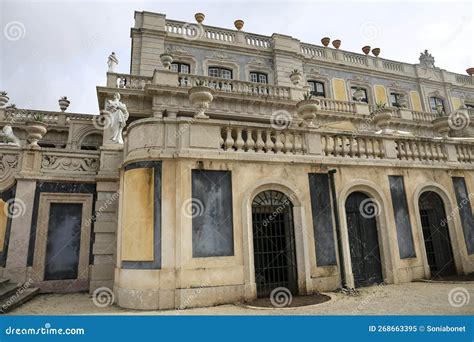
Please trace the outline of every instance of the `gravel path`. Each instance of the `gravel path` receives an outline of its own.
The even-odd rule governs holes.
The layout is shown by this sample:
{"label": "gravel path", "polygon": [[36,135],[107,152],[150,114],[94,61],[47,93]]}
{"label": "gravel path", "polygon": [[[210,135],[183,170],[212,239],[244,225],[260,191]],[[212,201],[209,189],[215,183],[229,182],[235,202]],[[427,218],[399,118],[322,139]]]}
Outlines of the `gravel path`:
{"label": "gravel path", "polygon": [[[360,296],[353,297],[339,293],[327,293],[332,297],[330,301],[310,307],[306,307],[286,309],[258,309],[237,305],[223,305],[215,307],[180,310],[148,311],[138,311],[122,309],[116,306],[110,306],[103,308],[96,307],[88,294],[56,294],[40,295],[10,313],[12,315],[92,315],[96,314],[109,315],[255,315],[474,315],[474,283],[436,283],[415,282],[399,285],[382,285],[360,289]],[[456,288],[463,288],[465,293],[454,297],[455,304],[463,300],[465,304],[459,307],[453,307],[448,300],[449,292]]]}

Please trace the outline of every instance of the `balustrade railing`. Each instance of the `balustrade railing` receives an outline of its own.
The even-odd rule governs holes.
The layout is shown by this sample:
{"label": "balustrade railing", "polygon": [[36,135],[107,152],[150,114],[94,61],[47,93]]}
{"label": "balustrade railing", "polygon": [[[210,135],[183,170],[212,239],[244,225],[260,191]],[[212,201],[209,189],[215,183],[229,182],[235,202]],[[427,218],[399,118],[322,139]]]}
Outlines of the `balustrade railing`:
{"label": "balustrade railing", "polygon": [[125,89],[131,89],[144,90],[146,84],[151,84],[153,78],[151,77],[135,75],[121,74],[113,73],[108,74],[112,79],[108,81],[108,86]]}
{"label": "balustrade railing", "polygon": [[445,147],[441,142],[428,141],[414,140],[402,139],[398,139],[400,140],[395,140],[397,153],[397,157],[399,160],[424,161],[430,161],[443,162],[447,160],[447,155]]}
{"label": "balustrade railing", "polygon": [[380,159],[385,158],[385,151],[383,143],[383,139],[376,137],[366,137],[338,134],[321,134],[322,146],[322,151],[324,156],[331,157],[363,158]]}
{"label": "balustrade railing", "polygon": [[216,78],[207,76],[192,75],[186,74],[179,74],[178,82],[180,87],[191,87],[197,85],[197,84],[207,86],[218,91],[242,95],[259,96],[265,96],[283,99],[290,99],[290,88],[259,83],[247,82],[229,79]]}
{"label": "balustrade railing", "polygon": [[473,163],[474,161],[474,145],[460,144],[456,144],[458,145],[455,145],[457,157],[459,162],[469,163]]}
{"label": "balustrade railing", "polygon": [[221,128],[221,149],[228,152],[241,152],[256,153],[279,154],[303,154],[305,150],[303,143],[303,133],[286,130],[278,130],[270,128],[264,128],[230,127]]}
{"label": "balustrade railing", "polygon": [[354,114],[356,113],[355,103],[346,101],[336,100],[324,98],[318,98],[320,102],[321,110],[323,111],[340,112]]}
{"label": "balustrade railing", "polygon": [[311,57],[313,57],[326,58],[326,54],[324,48],[316,46],[304,44],[301,44],[301,51],[302,53]]}
{"label": "balustrade railing", "polygon": [[430,122],[432,121],[438,117],[438,115],[434,113],[418,111],[412,111],[413,116],[413,120],[416,121]]}
{"label": "balustrade railing", "polygon": [[367,65],[367,57],[361,55],[345,52],[344,54],[343,52],[343,57],[344,61],[355,64],[366,65]]}

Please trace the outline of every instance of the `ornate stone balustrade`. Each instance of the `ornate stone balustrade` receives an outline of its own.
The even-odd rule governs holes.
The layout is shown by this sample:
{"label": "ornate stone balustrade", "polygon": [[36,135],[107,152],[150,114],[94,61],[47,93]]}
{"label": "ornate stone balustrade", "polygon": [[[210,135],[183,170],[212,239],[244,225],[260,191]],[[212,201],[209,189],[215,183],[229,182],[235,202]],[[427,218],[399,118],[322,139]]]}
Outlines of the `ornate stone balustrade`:
{"label": "ornate stone balustrade", "polygon": [[[22,123],[30,121],[33,121],[36,116],[41,116],[43,122],[49,125],[68,125],[71,121],[78,120],[82,120],[93,121],[94,115],[74,113],[69,113],[46,111],[23,109],[10,109],[3,112],[0,112],[0,122],[8,123],[13,125],[17,123]],[[2,113],[5,115],[2,117]]]}
{"label": "ornate stone balustrade", "polygon": [[151,77],[135,75],[122,74],[112,73],[107,73],[107,86],[110,87],[125,89],[131,89],[144,90],[146,84],[151,84],[153,78]]}
{"label": "ornate stone balustrade", "polygon": [[324,98],[319,98],[320,102],[321,110],[324,111],[338,112],[354,114],[356,113],[356,109],[355,104],[354,102],[343,101]]}
{"label": "ornate stone balustrade", "polygon": [[324,48],[313,45],[305,44],[301,44],[301,51],[302,53],[311,57],[324,58],[326,58],[326,52]]}
{"label": "ornate stone balustrade", "polygon": [[474,161],[474,145],[460,144],[456,145],[455,146],[456,152],[458,159],[459,162],[469,163],[473,163]]}
{"label": "ornate stone balustrade", "polygon": [[366,137],[341,134],[327,134],[323,133],[321,136],[322,152],[324,156],[329,157],[365,158],[377,159],[381,159],[385,157],[385,151],[382,138],[376,137]]}
{"label": "ornate stone balustrade", "polygon": [[251,153],[284,154],[303,154],[305,149],[303,145],[303,132],[288,130],[280,130],[269,128],[257,128],[235,127],[229,126],[221,129],[221,149],[228,152],[246,152]]}
{"label": "ornate stone balustrade", "polygon": [[368,65],[368,61],[366,56],[364,56],[357,54],[346,52],[344,52],[343,55],[343,60],[350,63],[364,65]]}
{"label": "ornate stone balustrade", "polygon": [[41,171],[46,173],[50,172],[59,173],[70,173],[95,174],[99,169],[99,164],[100,152],[88,152],[82,151],[78,153],[65,152],[61,151],[50,151],[46,150],[41,152]]}
{"label": "ornate stone balustrade", "polygon": [[420,161],[430,161],[443,162],[447,161],[448,157],[445,146],[442,142],[428,141],[422,140],[398,139],[395,140],[397,153],[397,157],[399,160]]}
{"label": "ornate stone balustrade", "polygon": [[240,81],[229,79],[224,79],[205,76],[183,74],[179,74],[178,82],[180,87],[191,87],[197,84],[201,84],[207,86],[221,92],[251,96],[264,96],[272,98],[285,99],[290,99],[290,88],[265,84]]}
{"label": "ornate stone balustrade", "polygon": [[438,115],[434,113],[418,111],[412,111],[413,119],[415,121],[430,122],[438,117]]}

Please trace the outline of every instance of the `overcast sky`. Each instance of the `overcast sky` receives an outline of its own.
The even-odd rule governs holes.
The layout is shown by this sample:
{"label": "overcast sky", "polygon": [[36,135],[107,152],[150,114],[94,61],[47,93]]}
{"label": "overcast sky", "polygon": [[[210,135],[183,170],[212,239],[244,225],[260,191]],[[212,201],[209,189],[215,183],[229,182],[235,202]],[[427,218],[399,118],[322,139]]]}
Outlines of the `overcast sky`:
{"label": "overcast sky", "polygon": [[65,94],[71,101],[69,112],[98,113],[98,107],[95,86],[105,85],[108,55],[114,50],[119,58],[118,72],[128,73],[130,58],[130,29],[134,24],[134,11],[152,11],[166,14],[167,18],[194,23],[194,13],[201,12],[206,14],[205,24],[232,29],[234,20],[242,18],[245,22],[244,31],[268,35],[279,33],[290,35],[304,42],[320,45],[320,39],[325,36],[342,40],[341,49],[360,52],[363,45],[381,48],[381,57],[411,63],[417,63],[420,52],[427,48],[435,57],[437,67],[464,74],[467,67],[474,67],[473,2],[409,1],[390,2],[294,1],[158,1],[145,2],[133,1],[10,1],[0,0],[0,89],[9,92],[10,101],[19,107],[46,110],[59,110],[57,100]]}

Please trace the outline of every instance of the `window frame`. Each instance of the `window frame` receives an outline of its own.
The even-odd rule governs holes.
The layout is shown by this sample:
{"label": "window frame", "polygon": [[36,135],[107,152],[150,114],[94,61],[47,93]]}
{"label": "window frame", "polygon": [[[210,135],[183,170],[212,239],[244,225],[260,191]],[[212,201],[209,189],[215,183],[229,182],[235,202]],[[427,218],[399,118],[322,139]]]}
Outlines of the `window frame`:
{"label": "window frame", "polygon": [[360,102],[366,102],[364,103],[369,104],[369,95],[368,88],[364,86],[355,85],[351,85],[350,88],[350,94],[352,102],[357,100],[355,99],[353,93],[359,88],[363,90],[365,94],[365,99],[364,99]]}
{"label": "window frame", "polygon": [[[207,74],[209,77],[213,77],[232,80],[233,78],[233,69],[227,68],[228,67],[216,66],[208,66],[208,70]],[[210,73],[211,69],[217,69],[218,71],[218,76],[211,76]],[[223,71],[227,71],[230,72],[230,78],[224,77],[222,77]]]}
{"label": "window frame", "polygon": [[[436,113],[438,113],[437,107],[440,105],[442,106],[443,112],[444,113],[446,113],[445,99],[442,98],[438,96],[429,96],[428,101],[429,107],[431,112]],[[434,108],[432,105],[432,99],[434,103]]]}
{"label": "window frame", "polygon": [[[250,82],[260,84],[268,84],[269,82],[268,78],[268,74],[263,72],[257,71],[251,71],[250,70],[249,75]],[[263,76],[265,77],[265,82],[260,82],[260,77]],[[252,81],[252,75],[255,75],[257,79],[257,81]]]}
{"label": "window frame", "polygon": [[[175,61],[171,63],[170,71],[174,71],[171,69],[173,65],[177,65],[178,66],[178,70],[173,72],[176,72],[186,74],[191,74],[191,65],[188,63],[177,61]],[[183,72],[182,69],[183,66],[186,66],[188,68],[188,72]]]}
{"label": "window frame", "polygon": [[[319,97],[326,98],[326,86],[325,82],[316,80],[308,80],[307,82],[311,89],[311,85],[315,86],[314,87],[314,88],[315,89],[310,91],[313,96]],[[322,89],[322,92],[318,92],[317,89],[317,85],[321,85]]]}

